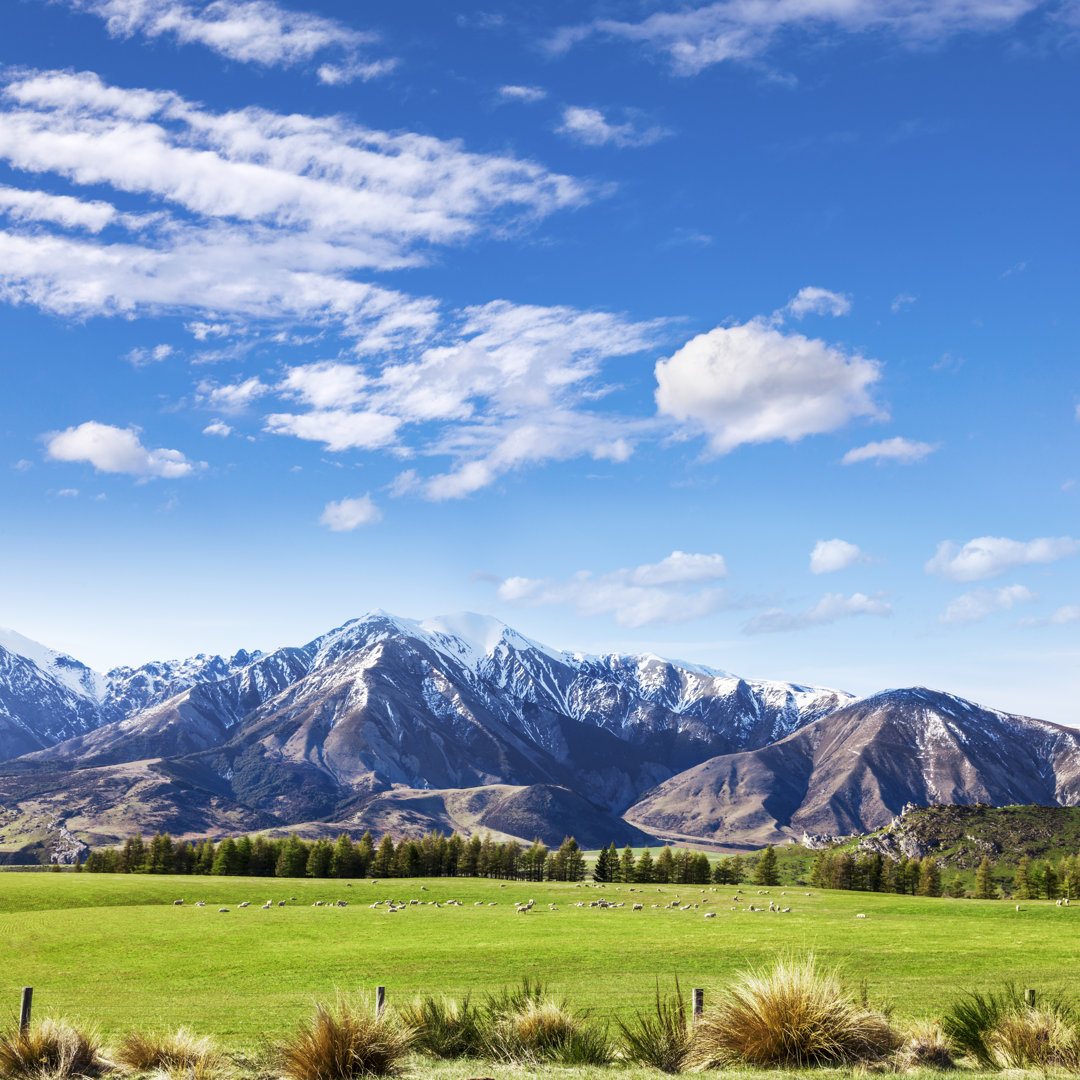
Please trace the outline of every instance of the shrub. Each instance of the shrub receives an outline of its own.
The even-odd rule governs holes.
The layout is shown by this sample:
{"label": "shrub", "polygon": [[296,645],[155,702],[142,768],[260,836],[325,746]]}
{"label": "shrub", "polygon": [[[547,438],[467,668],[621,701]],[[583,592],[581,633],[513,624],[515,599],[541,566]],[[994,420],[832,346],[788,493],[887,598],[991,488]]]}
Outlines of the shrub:
{"label": "shrub", "polygon": [[100,1070],[102,1063],[98,1055],[100,1042],[94,1032],[78,1028],[64,1021],[47,1018],[32,1025],[23,1033],[16,1028],[0,1033],[0,1078],[64,1078],[89,1074]]}
{"label": "shrub", "polygon": [[210,1039],[197,1037],[187,1029],[181,1028],[170,1034],[147,1033],[134,1031],[123,1036],[113,1054],[118,1063],[136,1071],[161,1071],[171,1076],[192,1074],[200,1078],[213,1074],[221,1064],[221,1054]]}
{"label": "shrub", "polygon": [[896,1066],[900,1069],[914,1069],[928,1067],[938,1069],[947,1069],[955,1066],[947,1037],[938,1021],[917,1021],[908,1029],[896,1057]]}
{"label": "shrub", "polygon": [[435,1058],[450,1058],[479,1055],[483,1048],[482,1019],[476,1008],[472,1006],[468,994],[460,1003],[447,997],[437,998],[429,995],[415,999],[399,1009],[402,1019],[415,1033],[415,1048]]}
{"label": "shrub", "polygon": [[312,1018],[300,1025],[293,1036],[278,1047],[279,1066],[283,1075],[293,1080],[351,1080],[356,1077],[389,1075],[396,1072],[411,1048],[413,1032],[388,1010],[378,1016],[373,1008],[355,1004],[340,993],[334,1004],[317,1003]]}
{"label": "shrub", "polygon": [[628,1024],[621,1020],[617,1021],[622,1038],[623,1055],[627,1060],[674,1074],[682,1071],[689,1058],[692,1034],[688,1021],[686,1006],[676,978],[674,995],[666,999],[661,997],[658,980],[656,986],[653,1012],[636,1012],[633,1022]]}
{"label": "shrub", "polygon": [[691,1061],[698,1066],[714,1067],[732,1064],[802,1066],[878,1060],[897,1049],[897,1039],[884,1015],[857,1003],[843,987],[837,972],[819,973],[812,953],[802,960],[781,959],[772,968],[740,972],[733,984],[719,995],[719,1003],[702,1017],[694,1032]]}
{"label": "shrub", "polygon": [[1074,1006],[1057,994],[1041,994],[1037,1007],[1028,1004],[1023,995],[1013,984],[1007,984],[997,992],[969,992],[951,1006],[943,1021],[945,1033],[960,1052],[968,1055],[984,1068],[1011,1068],[1060,1066],[1071,1068],[1080,1068],[1080,1019]]}

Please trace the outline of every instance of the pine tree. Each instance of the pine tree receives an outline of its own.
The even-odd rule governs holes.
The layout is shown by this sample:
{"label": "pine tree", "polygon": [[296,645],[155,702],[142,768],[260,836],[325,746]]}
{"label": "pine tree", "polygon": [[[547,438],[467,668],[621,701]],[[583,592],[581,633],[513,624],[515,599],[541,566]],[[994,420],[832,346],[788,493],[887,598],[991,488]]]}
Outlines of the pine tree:
{"label": "pine tree", "polygon": [[593,880],[598,883],[607,883],[611,881],[612,873],[610,865],[609,850],[607,847],[601,847],[593,868]]}
{"label": "pine tree", "polygon": [[202,875],[211,873],[216,852],[214,843],[210,838],[201,840],[196,849],[196,857],[194,873]]}
{"label": "pine tree", "polygon": [[156,832],[150,843],[147,861],[147,872],[153,874],[167,874],[173,872],[174,849],[172,840],[168,833]]}
{"label": "pine tree", "polygon": [[665,845],[656,859],[655,876],[656,882],[663,884],[671,883],[673,879],[675,870],[674,859],[670,846]]}
{"label": "pine tree", "polygon": [[963,898],[965,894],[965,886],[962,877],[956,873],[947,891],[949,896],[953,898]]}
{"label": "pine tree", "polygon": [[211,869],[212,874],[222,876],[234,876],[238,871],[239,859],[236,842],[232,837],[227,837],[218,847]]}
{"label": "pine tree", "polygon": [[646,847],[638,859],[635,874],[635,880],[639,883],[648,884],[654,880],[654,870],[655,872],[654,860],[648,847]]}
{"label": "pine tree", "polygon": [[1058,876],[1051,862],[1047,861],[1044,865],[1042,874],[1043,880],[1043,888],[1045,897],[1050,900],[1054,900],[1058,898],[1059,892],[1059,881]]}
{"label": "pine tree", "polygon": [[[377,878],[382,878],[391,876],[394,861],[395,847],[391,834],[384,834],[374,857],[371,869],[371,873]],[[474,837],[478,850],[480,843],[479,837]]]}
{"label": "pine tree", "polygon": [[766,886],[774,886],[779,884],[779,876],[777,868],[777,857],[773,847],[770,843],[762,852],[755,868],[753,883]]}
{"label": "pine tree", "polygon": [[919,881],[917,894],[921,896],[931,896],[936,897],[941,895],[941,874],[935,859],[931,856],[927,856],[922,860],[919,872]]}
{"label": "pine tree", "polygon": [[732,884],[731,861],[730,856],[725,856],[719,860],[713,868],[711,878],[713,883],[718,884]]}
{"label": "pine tree", "polygon": [[359,859],[356,847],[348,835],[342,831],[333,845],[328,871],[330,876],[337,878],[343,878],[359,876]]}
{"label": "pine tree", "polygon": [[636,859],[631,847],[627,844],[624,849],[619,860],[618,880],[622,882],[633,883],[636,879]]}
{"label": "pine tree", "polygon": [[978,899],[990,899],[995,897],[995,889],[992,876],[993,867],[988,857],[984,856],[976,872],[974,897]]}
{"label": "pine tree", "polygon": [[1030,860],[1026,855],[1021,857],[1014,876],[1014,895],[1016,899],[1031,899],[1030,871]]}
{"label": "pine tree", "polygon": [[731,865],[732,883],[737,885],[741,883],[745,876],[744,862],[741,854],[736,854],[732,859]]}
{"label": "pine tree", "polygon": [[305,873],[308,854],[307,845],[294,833],[290,833],[280,851],[275,869],[276,876],[284,878],[298,878],[303,877]]}
{"label": "pine tree", "polygon": [[375,851],[373,837],[367,829],[356,846],[357,865],[356,870],[356,876],[366,876],[369,872],[374,860]]}
{"label": "pine tree", "polygon": [[136,873],[145,871],[146,849],[142,836],[138,834],[129,835],[118,861],[118,871],[124,873]]}
{"label": "pine tree", "polygon": [[330,866],[334,851],[334,847],[326,838],[320,838],[311,845],[305,865],[305,876],[313,878],[326,878],[330,876]]}

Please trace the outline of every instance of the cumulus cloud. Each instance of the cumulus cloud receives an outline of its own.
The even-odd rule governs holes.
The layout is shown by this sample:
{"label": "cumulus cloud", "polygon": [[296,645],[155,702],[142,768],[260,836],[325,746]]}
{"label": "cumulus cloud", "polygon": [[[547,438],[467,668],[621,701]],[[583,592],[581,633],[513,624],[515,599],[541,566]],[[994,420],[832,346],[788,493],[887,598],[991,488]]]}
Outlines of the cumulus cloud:
{"label": "cumulus cloud", "polygon": [[730,606],[727,591],[721,588],[700,588],[726,577],[727,567],[720,554],[694,554],[676,551],[657,563],[622,569],[598,576],[583,570],[567,580],[539,579],[517,576],[499,580],[497,594],[500,600],[530,606],[568,606],[580,616],[612,615],[619,625],[632,627],[683,622],[706,616]]}
{"label": "cumulus cloud", "polygon": [[888,440],[872,442],[847,452],[842,459],[842,464],[849,465],[869,461],[903,464],[913,464],[922,460],[939,448],[937,444],[931,444],[917,441],[898,436]]}
{"label": "cumulus cloud", "polygon": [[498,93],[500,99],[509,102],[518,102],[530,104],[544,100],[547,96],[547,91],[540,87],[517,85],[504,85],[499,88]]}
{"label": "cumulus cloud", "polygon": [[320,523],[335,532],[352,531],[366,525],[377,523],[382,517],[382,512],[373,502],[369,494],[357,497],[344,498],[340,501],[327,503],[320,518]]}
{"label": "cumulus cloud", "polygon": [[630,119],[620,123],[611,123],[599,109],[567,105],[563,111],[561,124],[556,128],[556,132],[589,146],[613,145],[619,148],[649,146],[672,133],[668,130],[656,125],[639,130]]}
{"label": "cumulus cloud", "polygon": [[880,362],[847,352],[823,341],[784,331],[759,318],[738,325],[716,328],[693,339],[672,355],[656,363],[656,400],[659,412],[684,423],[688,429],[704,432],[714,453],[725,454],[742,444],[783,440],[795,442],[806,436],[833,431],[860,415],[882,420],[887,414],[872,398],[871,389],[880,377]]}
{"label": "cumulus cloud", "polygon": [[171,479],[187,476],[206,463],[192,463],[179,450],[146,448],[141,442],[138,428],[121,428],[88,420],[80,425],[45,435],[47,456],[57,461],[90,463],[99,472],[126,474],[143,478],[158,477]]}
{"label": "cumulus cloud", "polygon": [[301,414],[271,414],[266,419],[266,430],[272,434],[291,435],[301,439],[323,443],[330,451],[343,451],[353,449],[379,449],[394,443],[400,423],[399,418],[366,411],[339,410],[318,410]]}
{"label": "cumulus cloud", "polygon": [[779,38],[799,34],[808,39],[827,39],[839,33],[886,33],[908,43],[935,43],[960,32],[992,32],[1008,28],[1028,12],[1039,6],[1040,0],[872,0],[855,0],[839,4],[831,0],[795,0],[791,2],[749,3],[744,0],[721,0],[703,6],[654,12],[638,23],[607,18],[560,30],[548,43],[553,52],[563,51],[595,34],[636,43],[666,56],[675,74],[691,76],[716,63],[760,61]]}
{"label": "cumulus cloud", "polygon": [[944,624],[954,625],[979,621],[996,612],[1011,610],[1016,604],[1030,601],[1035,598],[1033,593],[1022,585],[1011,585],[993,590],[980,588],[960,596],[951,601],[943,614],[939,616],[939,621]]}
{"label": "cumulus cloud", "polygon": [[852,616],[867,615],[886,617],[892,614],[891,605],[878,598],[872,598],[857,592],[848,597],[841,594],[827,594],[813,606],[801,612],[789,613],[777,608],[759,614],[744,625],[744,632],[749,634],[793,631],[830,623]]}
{"label": "cumulus cloud", "polygon": [[857,545],[838,539],[817,541],[810,555],[810,571],[815,574],[830,573],[844,569],[858,562],[868,561],[867,557]]}
{"label": "cumulus cloud", "polygon": [[[140,35],[150,38],[168,37],[180,44],[199,44],[230,60],[270,67],[286,67],[311,62],[318,54],[335,53],[344,57],[341,63],[319,68],[319,78],[328,83],[371,78],[393,66],[394,60],[360,61],[357,53],[379,40],[375,33],[355,31],[340,22],[308,12],[291,11],[270,0],[211,0],[207,2],[188,2],[184,0],[66,0],[70,7],[104,19],[110,36],[124,38]],[[325,67],[338,74],[336,78],[323,75]]]}
{"label": "cumulus cloud", "polygon": [[794,318],[801,319],[808,314],[815,314],[841,316],[848,314],[851,309],[851,301],[849,296],[819,287],[808,286],[802,288],[783,310]]}
{"label": "cumulus cloud", "polygon": [[253,376],[236,384],[219,386],[207,381],[201,382],[198,387],[200,401],[213,410],[233,413],[242,411],[256,400],[269,392],[270,388],[262,382],[258,376]]}
{"label": "cumulus cloud", "polygon": [[926,573],[939,575],[949,580],[963,582],[981,580],[996,577],[1017,566],[1051,563],[1080,552],[1080,541],[1070,537],[1040,538],[1029,541],[1018,541],[1006,538],[985,536],[972,539],[961,547],[952,541],[941,541],[934,557],[925,564]]}

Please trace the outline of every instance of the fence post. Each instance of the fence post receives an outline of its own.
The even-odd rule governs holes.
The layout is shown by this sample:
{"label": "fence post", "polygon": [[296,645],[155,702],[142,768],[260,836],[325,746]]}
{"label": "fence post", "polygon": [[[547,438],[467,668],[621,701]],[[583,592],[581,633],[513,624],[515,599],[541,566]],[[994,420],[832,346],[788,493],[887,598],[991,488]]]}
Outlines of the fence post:
{"label": "fence post", "polygon": [[1028,988],[1024,990],[1024,996],[1025,1004],[1029,1007],[1034,1008],[1036,999],[1036,991],[1032,988]]}
{"label": "fence post", "polygon": [[692,998],[693,1002],[692,1009],[692,1022],[696,1025],[702,1017],[704,1000],[704,992],[703,988],[694,988],[692,992]]}
{"label": "fence post", "polygon": [[33,991],[33,987],[24,987],[22,990],[19,1026],[20,1034],[24,1034],[29,1029],[31,1018],[31,1010]]}
{"label": "fence post", "polygon": [[385,986],[380,985],[376,987],[376,1015],[381,1017],[385,1009],[386,1001],[386,990]]}

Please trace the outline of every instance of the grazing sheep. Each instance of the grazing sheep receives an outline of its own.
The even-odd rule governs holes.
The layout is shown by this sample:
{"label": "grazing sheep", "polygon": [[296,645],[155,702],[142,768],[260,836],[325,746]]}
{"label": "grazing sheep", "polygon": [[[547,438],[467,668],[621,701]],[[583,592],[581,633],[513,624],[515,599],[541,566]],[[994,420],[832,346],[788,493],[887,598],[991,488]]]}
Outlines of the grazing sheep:
{"label": "grazing sheep", "polygon": [[788,913],[792,912],[790,907],[786,907],[782,909],[781,908],[782,913]]}
{"label": "grazing sheep", "polygon": [[287,901],[283,900],[278,902],[278,907],[284,907],[286,906],[286,902]]}
{"label": "grazing sheep", "polygon": [[182,906],[184,902],[183,899],[181,899],[173,901],[173,906]]}
{"label": "grazing sheep", "polygon": [[497,902],[488,902],[487,906],[497,906]]}
{"label": "grazing sheep", "polygon": [[352,886],[353,888],[352,883],[346,883],[345,886],[351,888]]}
{"label": "grazing sheep", "polygon": [[864,913],[859,913],[854,917],[859,918],[867,918],[867,915]]}
{"label": "grazing sheep", "polygon": [[268,900],[261,908],[263,910],[271,908],[273,906],[271,901]]}
{"label": "grazing sheep", "polygon": [[639,903],[634,903],[632,909],[634,911],[639,911],[643,910],[643,904]]}
{"label": "grazing sheep", "polygon": [[715,918],[717,913],[713,912],[709,912],[704,915],[704,918],[708,919],[711,918]]}
{"label": "grazing sheep", "polygon": [[222,907],[218,909],[219,913],[225,913],[229,912],[230,908]]}
{"label": "grazing sheep", "polygon": [[244,901],[246,902],[242,902],[237,905],[238,908],[245,908],[249,906],[250,906],[250,902]]}
{"label": "grazing sheep", "polygon": [[342,908],[347,907],[347,901],[339,900],[337,902],[337,907]]}
{"label": "grazing sheep", "polygon": [[1016,912],[1020,912],[1021,910],[1020,906],[1018,903],[1015,907]]}
{"label": "grazing sheep", "polygon": [[316,907],[323,906],[324,902],[320,900],[316,900],[311,906]]}

